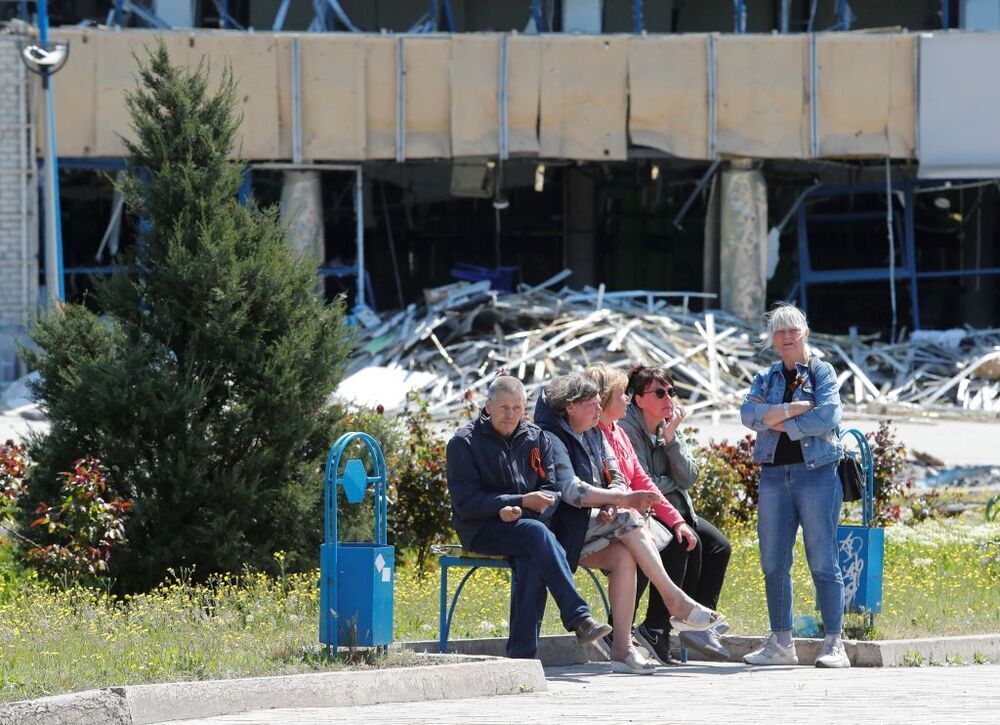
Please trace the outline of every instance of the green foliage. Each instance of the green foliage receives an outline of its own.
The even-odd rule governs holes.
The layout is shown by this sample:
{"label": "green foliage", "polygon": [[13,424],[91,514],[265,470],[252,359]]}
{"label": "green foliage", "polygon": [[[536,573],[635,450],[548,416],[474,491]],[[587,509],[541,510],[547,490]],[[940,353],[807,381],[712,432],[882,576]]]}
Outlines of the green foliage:
{"label": "green foliage", "polygon": [[412,548],[416,554],[418,570],[423,572],[432,544],[454,538],[450,522],[451,514],[446,475],[446,441],[432,429],[426,402],[412,399],[403,419],[407,434],[407,442],[390,460],[390,508],[389,523],[397,547]]}
{"label": "green foliage", "polygon": [[1000,520],[1000,495],[995,495],[988,500],[985,507],[984,513],[985,521],[990,522]]}
{"label": "green foliage", "polygon": [[753,438],[748,434],[734,445],[725,440],[720,442],[711,441],[708,447],[699,448],[695,453],[699,468],[698,483],[690,490],[696,511],[726,531],[735,526],[755,519],[759,488],[760,466],[752,461]]}
{"label": "green foliage", "polygon": [[43,377],[35,392],[51,419],[51,432],[32,441],[31,452],[38,465],[29,478],[32,497],[51,500],[60,473],[82,455],[96,456],[107,468],[109,489],[135,504],[126,526],[129,547],[113,560],[113,573],[125,589],[154,586],[170,567],[194,566],[200,574],[269,565],[273,550],[287,550],[292,568],[314,562],[321,535],[322,468],[337,414],[325,404],[341,377],[350,346],[340,303],[327,306],[315,295],[315,260],[293,258],[275,211],[237,204],[241,167],[227,160],[239,122],[233,116],[234,85],[228,72],[216,96],[209,93],[204,68],[189,72],[173,67],[162,44],[140,61],[140,88],[127,99],[136,140],[127,143],[131,157],[124,189],[129,212],[149,222],[135,251],[121,260],[128,272],[97,283],[97,303],[106,315],[101,319],[79,304],[41,319],[33,337],[38,349],[26,356]]}
{"label": "green foliage", "polygon": [[[382,448],[390,480],[393,472],[394,463],[405,441],[405,434],[397,419],[385,416],[380,405],[377,409],[351,408],[342,410],[330,437],[331,443],[347,432],[364,432],[377,440]],[[351,504],[347,502],[342,489],[338,489],[338,536],[341,541],[372,541],[374,528],[374,493],[368,493],[360,504]],[[355,457],[364,461],[368,471],[373,470],[372,462],[368,459],[367,449],[358,444],[356,448],[344,459]],[[393,514],[389,513],[390,532],[393,525]]]}
{"label": "green foliage", "polygon": [[912,487],[912,481],[903,477],[903,473],[906,467],[906,447],[896,439],[896,432],[890,421],[881,421],[877,430],[867,435],[872,452],[873,461],[874,495],[875,508],[874,515],[875,525],[884,526],[899,521],[901,514],[899,501],[903,494]]}
{"label": "green foliage", "polygon": [[922,495],[915,496],[910,500],[910,504],[911,521],[918,523],[934,517],[937,512],[936,506],[940,497],[940,492],[933,491]]}

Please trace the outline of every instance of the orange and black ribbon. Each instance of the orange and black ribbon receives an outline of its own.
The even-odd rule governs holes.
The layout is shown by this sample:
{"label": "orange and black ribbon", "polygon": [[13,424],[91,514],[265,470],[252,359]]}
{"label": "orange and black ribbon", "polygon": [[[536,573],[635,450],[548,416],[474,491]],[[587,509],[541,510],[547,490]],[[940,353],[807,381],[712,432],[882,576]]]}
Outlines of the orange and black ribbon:
{"label": "orange and black ribbon", "polygon": [[545,470],[543,466],[539,448],[537,447],[531,449],[531,467],[541,478],[546,479],[547,477]]}

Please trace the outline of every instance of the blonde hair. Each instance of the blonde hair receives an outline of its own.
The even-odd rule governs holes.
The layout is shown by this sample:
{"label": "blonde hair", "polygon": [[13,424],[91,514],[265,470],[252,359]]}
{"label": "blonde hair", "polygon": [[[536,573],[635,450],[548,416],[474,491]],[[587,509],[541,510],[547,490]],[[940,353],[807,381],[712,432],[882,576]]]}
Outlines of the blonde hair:
{"label": "blonde hair", "polygon": [[802,330],[807,338],[810,331],[805,314],[793,303],[778,302],[772,310],[765,315],[765,321],[768,335],[767,346],[774,348],[774,337],[776,332],[783,329],[795,329]]}
{"label": "blonde hair", "polygon": [[607,407],[615,390],[620,387],[623,392],[628,384],[628,375],[620,369],[611,366],[603,362],[585,368],[584,375],[597,384],[599,389],[600,401],[602,408]]}

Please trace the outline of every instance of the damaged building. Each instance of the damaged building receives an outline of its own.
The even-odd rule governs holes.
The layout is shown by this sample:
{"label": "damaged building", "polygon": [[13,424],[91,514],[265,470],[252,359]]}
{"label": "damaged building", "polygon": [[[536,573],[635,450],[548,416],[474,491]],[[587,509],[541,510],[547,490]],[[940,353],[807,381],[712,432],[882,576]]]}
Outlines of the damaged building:
{"label": "damaged building", "polygon": [[[423,300],[424,290],[460,280],[490,280],[496,290],[536,284],[569,267],[569,286],[710,293],[707,304],[752,321],[775,299],[797,300],[820,331],[876,333],[887,339],[915,329],[998,325],[999,105],[990,87],[1000,60],[1000,0],[339,0],[152,0],[148,1],[0,2],[0,204],[0,321],[7,340],[24,330],[38,310],[60,299],[83,300],[94,275],[116,273],[115,253],[135,242],[140,224],[125,213],[115,189],[129,131],[124,95],[135,87],[135,55],[162,37],[174,61],[194,66],[204,58],[216,80],[228,64],[235,73],[242,124],[236,156],[246,164],[242,194],[281,208],[293,247],[316,257],[327,295],[347,294],[349,307],[386,312]],[[54,129],[46,128],[46,103],[39,76],[22,62],[23,49],[35,43],[44,4],[52,40],[69,51],[64,65],[51,76]],[[58,205],[46,197],[43,160],[54,137]],[[5,341],[0,358],[4,380],[16,374],[16,350]]]}

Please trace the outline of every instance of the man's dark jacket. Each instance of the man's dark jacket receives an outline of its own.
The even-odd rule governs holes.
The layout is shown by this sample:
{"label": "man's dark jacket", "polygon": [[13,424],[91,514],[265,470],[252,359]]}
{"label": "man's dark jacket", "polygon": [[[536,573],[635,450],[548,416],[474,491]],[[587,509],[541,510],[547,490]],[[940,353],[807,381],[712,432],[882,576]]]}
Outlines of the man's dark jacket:
{"label": "man's dark jacket", "polygon": [[[479,418],[458,430],[447,445],[447,481],[452,507],[452,522],[465,548],[472,548],[472,542],[485,521],[499,519],[499,511],[505,506],[521,506],[522,495],[539,489],[552,492],[558,502],[560,495],[553,479],[553,463],[549,442],[538,427],[523,420],[506,439],[494,430],[488,417],[483,413]],[[547,522],[556,507],[552,505],[541,515],[522,506],[522,517],[540,519]]]}

